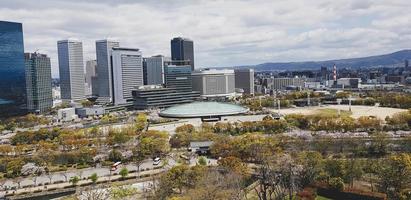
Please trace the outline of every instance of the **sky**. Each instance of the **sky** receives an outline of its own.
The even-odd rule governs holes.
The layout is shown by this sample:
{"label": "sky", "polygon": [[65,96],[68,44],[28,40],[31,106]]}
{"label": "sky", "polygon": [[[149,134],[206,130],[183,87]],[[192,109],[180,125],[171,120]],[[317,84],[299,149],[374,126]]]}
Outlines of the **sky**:
{"label": "sky", "polygon": [[170,39],[178,36],[191,38],[194,42],[196,68],[240,66],[271,62],[308,61],[348,58],[383,54],[405,49],[411,49],[411,0],[405,0],[0,0],[0,20],[23,22],[25,51],[30,52],[38,51],[49,55],[52,62],[52,76],[58,78],[57,41],[64,39],[77,39],[83,42],[84,61],[95,59],[95,40],[110,38],[119,41],[121,47],[139,48],[145,57],[161,54],[170,57]]}

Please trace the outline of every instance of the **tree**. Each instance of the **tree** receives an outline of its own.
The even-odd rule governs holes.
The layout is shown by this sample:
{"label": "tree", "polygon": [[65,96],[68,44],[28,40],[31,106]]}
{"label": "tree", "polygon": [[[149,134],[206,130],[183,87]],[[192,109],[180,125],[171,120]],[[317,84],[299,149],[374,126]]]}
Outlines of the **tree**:
{"label": "tree", "polygon": [[139,113],[136,118],[135,121],[135,128],[137,131],[138,132],[142,131],[146,127],[147,121],[147,115],[144,113]]}
{"label": "tree", "polygon": [[127,168],[123,167],[120,171],[119,174],[120,174],[122,179],[124,179],[128,176],[129,172]]}
{"label": "tree", "polygon": [[88,100],[82,100],[81,103],[82,106],[85,107],[92,107],[93,106],[93,102],[92,102]]}
{"label": "tree", "polygon": [[385,160],[383,165],[379,171],[379,177],[380,181],[379,185],[381,190],[389,195],[393,199],[398,199],[403,191],[411,182],[411,154],[401,153],[399,154],[393,155],[389,157]]}
{"label": "tree", "polygon": [[98,179],[98,177],[97,173],[94,173],[88,178],[93,182],[91,183],[96,184]]}
{"label": "tree", "polygon": [[298,162],[302,167],[301,176],[301,183],[303,187],[307,186],[313,183],[317,180],[321,173],[323,168],[323,161],[324,163],[322,156],[319,152],[303,152],[299,154],[297,163]]}
{"label": "tree", "polygon": [[201,156],[198,158],[198,162],[196,162],[200,165],[205,166],[207,165],[207,161],[205,157],[203,156]]}
{"label": "tree", "polygon": [[25,163],[22,158],[17,158],[12,160],[7,163],[6,172],[8,174],[6,174],[8,178],[12,178],[15,177],[20,176],[22,167]]}
{"label": "tree", "polygon": [[113,149],[109,154],[109,160],[113,162],[115,162],[122,161],[123,159],[122,153],[119,151],[115,149]]}
{"label": "tree", "polygon": [[236,157],[229,156],[229,157],[222,158],[218,160],[218,165],[224,169],[225,169],[228,171],[230,171],[238,174],[244,176],[248,176],[249,174],[249,170],[246,164],[241,161],[242,160]]}
{"label": "tree", "polygon": [[69,182],[72,183],[73,186],[77,185],[77,184],[80,180],[81,179],[77,176],[74,176],[70,178]]}
{"label": "tree", "polygon": [[330,179],[329,184],[330,189],[331,189],[335,190],[340,191],[344,190],[344,182],[342,178],[340,177],[334,177]]}

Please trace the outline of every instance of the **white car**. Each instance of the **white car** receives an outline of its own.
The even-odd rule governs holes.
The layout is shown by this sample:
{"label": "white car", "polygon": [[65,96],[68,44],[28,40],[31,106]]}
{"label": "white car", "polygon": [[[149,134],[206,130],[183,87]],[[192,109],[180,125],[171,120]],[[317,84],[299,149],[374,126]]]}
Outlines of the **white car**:
{"label": "white car", "polygon": [[161,161],[160,157],[157,157],[153,159],[153,165],[159,165]]}

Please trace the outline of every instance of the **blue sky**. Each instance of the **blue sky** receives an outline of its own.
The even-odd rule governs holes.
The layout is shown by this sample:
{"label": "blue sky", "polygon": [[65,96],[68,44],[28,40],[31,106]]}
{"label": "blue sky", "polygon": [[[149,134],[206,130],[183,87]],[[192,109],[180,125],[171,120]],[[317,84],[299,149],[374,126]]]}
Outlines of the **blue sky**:
{"label": "blue sky", "polygon": [[141,49],[145,57],[159,54],[170,55],[170,39],[176,35],[194,39],[196,67],[218,67],[256,64],[266,62],[276,62],[337,59],[382,54],[398,50],[411,48],[411,1],[407,0],[243,0],[126,0],[85,0],[0,0],[0,20],[23,22],[24,29],[25,51],[33,51],[38,50],[51,56],[53,77],[58,77],[57,52],[56,42],[61,39],[76,38],[83,42],[85,60],[95,59],[95,40],[113,38],[119,40],[121,46]]}

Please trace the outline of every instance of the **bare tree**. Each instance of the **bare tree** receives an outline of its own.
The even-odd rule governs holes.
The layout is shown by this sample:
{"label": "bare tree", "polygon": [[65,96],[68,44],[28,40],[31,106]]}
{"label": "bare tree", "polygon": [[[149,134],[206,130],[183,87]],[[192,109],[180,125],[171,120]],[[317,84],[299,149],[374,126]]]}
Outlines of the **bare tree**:
{"label": "bare tree", "polygon": [[79,192],[78,199],[85,200],[94,200],[109,199],[110,195],[110,193],[109,189],[101,187],[94,187],[92,188],[88,187],[88,188]]}

